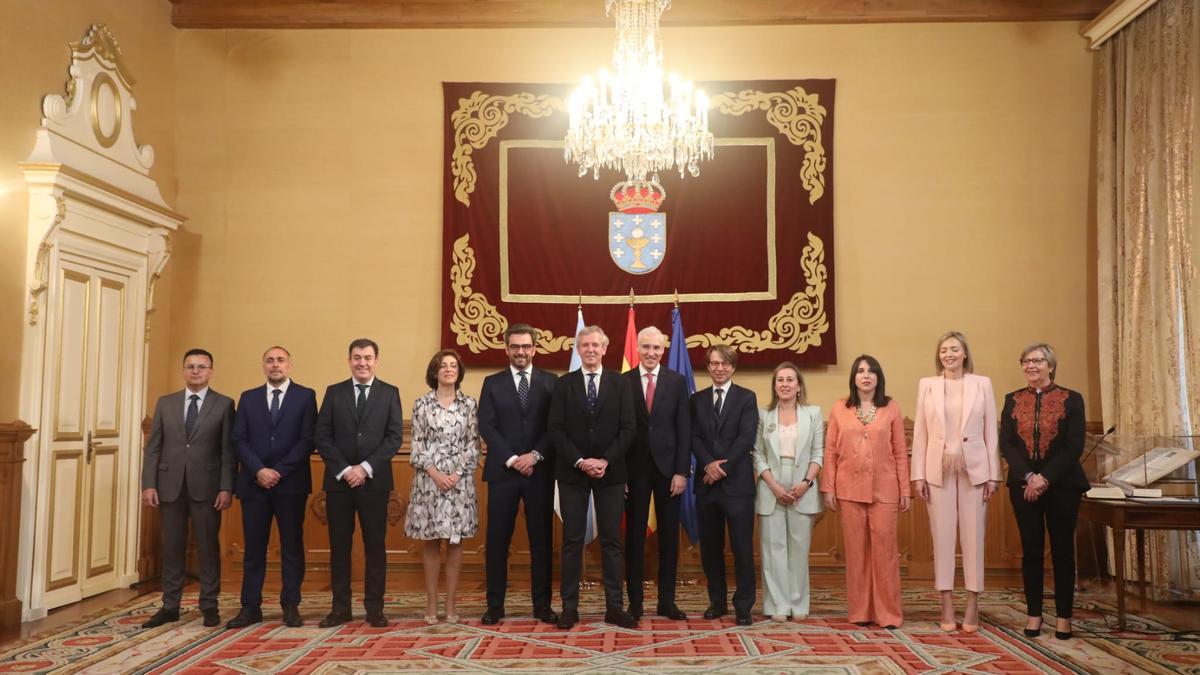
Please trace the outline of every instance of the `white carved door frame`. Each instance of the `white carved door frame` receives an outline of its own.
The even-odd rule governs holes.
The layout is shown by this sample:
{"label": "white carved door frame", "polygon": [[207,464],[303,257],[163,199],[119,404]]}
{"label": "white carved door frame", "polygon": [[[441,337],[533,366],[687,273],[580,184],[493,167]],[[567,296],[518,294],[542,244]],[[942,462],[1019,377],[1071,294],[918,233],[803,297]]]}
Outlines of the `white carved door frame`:
{"label": "white carved door frame", "polygon": [[150,145],[136,145],[132,125],[136,101],[132,95],[133,80],[122,61],[119,46],[106,27],[94,24],[81,41],[70,44],[71,60],[65,95],[46,95],[35,148],[21,168],[25,176],[29,198],[26,274],[29,293],[22,348],[21,417],[39,430],[26,444],[26,460],[23,467],[22,513],[16,588],[23,607],[22,621],[41,619],[49,608],[66,601],[63,593],[47,595],[48,478],[45,474],[54,430],[41,428],[53,415],[54,382],[48,381],[61,355],[53,352],[55,320],[62,298],[62,263],[70,259],[128,278],[128,295],[121,306],[131,311],[137,330],[129,331],[118,360],[122,364],[119,423],[128,432],[121,438],[115,480],[115,585],[126,586],[136,581],[140,512],[141,423],[145,414],[149,313],[153,311],[153,288],[169,257],[168,237],[185,219],[165,203],[155,182],[148,176],[155,157]]}

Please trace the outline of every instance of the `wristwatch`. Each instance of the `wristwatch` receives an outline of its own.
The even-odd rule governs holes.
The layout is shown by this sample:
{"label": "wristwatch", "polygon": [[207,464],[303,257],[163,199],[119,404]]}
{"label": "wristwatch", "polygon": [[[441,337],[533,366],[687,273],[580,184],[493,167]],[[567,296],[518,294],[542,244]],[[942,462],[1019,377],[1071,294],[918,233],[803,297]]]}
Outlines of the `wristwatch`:
{"label": "wristwatch", "polygon": [[807,478],[802,481],[807,485],[807,486],[811,488],[814,484],[814,479],[808,478]]}

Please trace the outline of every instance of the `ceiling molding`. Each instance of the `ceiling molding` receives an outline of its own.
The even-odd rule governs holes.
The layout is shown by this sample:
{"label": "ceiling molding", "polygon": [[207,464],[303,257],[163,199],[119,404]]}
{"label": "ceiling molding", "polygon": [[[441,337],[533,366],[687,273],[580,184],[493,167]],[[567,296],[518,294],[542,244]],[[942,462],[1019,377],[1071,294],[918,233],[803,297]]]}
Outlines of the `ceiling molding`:
{"label": "ceiling molding", "polygon": [[[605,16],[603,0],[172,0],[172,24],[178,28],[212,29],[235,28],[283,29],[340,28],[355,29],[400,28],[609,27],[613,21]],[[929,22],[1088,21],[1098,17],[1110,0],[676,0],[662,18],[664,26],[894,23]]]}
{"label": "ceiling molding", "polygon": [[1116,0],[1098,16],[1081,30],[1081,34],[1089,40],[1089,48],[1093,50],[1099,49],[1101,45],[1158,1],[1156,0]]}

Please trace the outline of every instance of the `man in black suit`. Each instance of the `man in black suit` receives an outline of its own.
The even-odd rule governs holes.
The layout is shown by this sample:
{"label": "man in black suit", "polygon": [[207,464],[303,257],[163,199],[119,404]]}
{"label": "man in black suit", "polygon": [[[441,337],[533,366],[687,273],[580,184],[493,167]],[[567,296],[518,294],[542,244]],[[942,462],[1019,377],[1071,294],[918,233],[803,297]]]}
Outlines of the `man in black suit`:
{"label": "man in black suit", "polygon": [[622,594],[623,559],[620,526],[627,477],[626,455],[635,431],[633,396],[627,383],[616,371],[602,369],[602,360],[609,341],[603,330],[596,325],[583,328],[576,338],[576,348],[581,358],[582,368],[559,377],[552,399],[548,425],[551,441],[556,451],[555,466],[563,528],[561,596],[564,608],[556,626],[568,630],[578,622],[579,587],[589,496],[593,497],[602,552],[603,583],[606,601],[605,621],[626,628],[636,627],[637,621],[623,609]]}
{"label": "man in black suit", "polygon": [[714,384],[692,395],[692,452],[696,458],[698,471],[703,471],[703,478],[695,484],[698,517],[701,524],[701,556],[710,602],[703,618],[714,619],[727,614],[727,589],[724,551],[725,531],[727,526],[735,564],[736,589],[732,599],[738,625],[750,625],[756,594],[756,577],[753,561],[753,542],[755,483],[751,454],[756,440],[758,413],[755,393],[731,382],[738,355],[728,345],[713,345],[706,352],[707,369]]}
{"label": "man in black suit", "polygon": [[637,620],[643,615],[645,540],[652,494],[658,529],[659,557],[657,614],[673,620],[683,620],[688,617],[675,605],[676,572],[679,543],[680,496],[685,490],[690,467],[691,428],[688,386],[683,375],[660,366],[665,349],[666,337],[657,327],[650,326],[641,330],[637,337],[640,366],[623,374],[633,394],[636,419],[636,432],[628,457],[628,492],[626,506],[625,570],[630,614]]}
{"label": "man in black suit", "polygon": [[488,446],[483,478],[488,484],[486,552],[487,606],[480,622],[491,626],[504,617],[508,570],[508,557],[519,505],[523,501],[531,558],[531,592],[535,617],[547,623],[556,624],[558,617],[551,608],[553,453],[546,431],[550,404],[557,377],[532,365],[537,343],[537,331],[527,324],[514,324],[507,329],[504,336],[510,366],[484,379],[479,401],[479,432]]}
{"label": "man in black suit", "polygon": [[219,625],[220,560],[219,533],[222,511],[230,508],[236,465],[232,442],[234,407],[231,399],[209,388],[208,384],[213,372],[213,355],[202,349],[190,349],[183,358],[185,389],[161,397],[156,404],[149,441],[144,452],[142,479],[142,501],[145,506],[160,508],[163,555],[162,608],[142,625],[151,628],[178,620],[185,569],[188,524],[190,520],[200,567],[200,589],[199,604],[205,627]]}
{"label": "man in black suit", "polygon": [[247,390],[241,395],[235,420],[234,437],[240,468],[235,491],[242,505],[242,519],[245,542],[240,612],[226,626],[230,628],[239,628],[262,621],[262,589],[265,577],[267,548],[273,520],[278,524],[281,555],[282,590],[280,597],[284,625],[297,628],[303,624],[298,608],[305,567],[303,524],[308,495],[311,491],[310,456],[312,452],[316,414],[315,392],[290,380],[292,365],[290,354],[284,347],[273,346],[263,354],[262,367],[267,380],[266,385]]}
{"label": "man in black suit", "polygon": [[331,582],[333,595],[331,612],[319,623],[320,627],[332,627],[351,620],[350,562],[356,513],[361,527],[365,560],[364,603],[367,623],[375,627],[386,627],[389,622],[383,612],[383,596],[386,580],[386,538],[388,498],[393,486],[391,459],[399,451],[403,437],[401,404],[398,388],[374,377],[379,355],[378,345],[372,340],[361,338],[350,343],[348,360],[352,378],[327,387],[317,421],[316,446],[325,463],[323,486],[326,493],[326,509],[329,534]]}

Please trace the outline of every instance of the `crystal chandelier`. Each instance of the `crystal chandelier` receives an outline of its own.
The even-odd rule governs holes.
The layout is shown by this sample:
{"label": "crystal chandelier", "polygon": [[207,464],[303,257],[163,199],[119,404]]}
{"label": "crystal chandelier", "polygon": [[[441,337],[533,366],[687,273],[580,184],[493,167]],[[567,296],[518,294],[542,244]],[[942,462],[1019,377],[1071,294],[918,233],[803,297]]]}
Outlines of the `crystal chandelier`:
{"label": "crystal chandelier", "polygon": [[601,168],[623,171],[629,181],[644,181],[647,175],[677,167],[682,179],[685,170],[693,176],[699,175],[699,161],[712,158],[714,137],[708,128],[708,100],[702,91],[694,90],[691,82],[681,80],[673,74],[664,82],[660,27],[661,14],[670,6],[670,0],[606,0],[606,15],[615,16],[616,36],[612,61],[613,73],[601,69],[595,81],[587,76],[569,99],[569,127],[565,140],[565,160],[578,162],[580,177],[590,172],[597,179]]}

